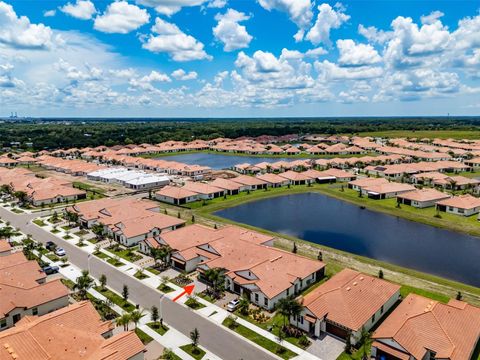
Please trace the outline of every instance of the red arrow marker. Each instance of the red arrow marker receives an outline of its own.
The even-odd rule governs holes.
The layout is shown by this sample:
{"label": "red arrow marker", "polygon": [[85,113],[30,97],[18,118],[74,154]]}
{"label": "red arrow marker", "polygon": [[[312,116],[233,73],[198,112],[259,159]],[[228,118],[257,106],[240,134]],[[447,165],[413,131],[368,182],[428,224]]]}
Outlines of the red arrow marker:
{"label": "red arrow marker", "polygon": [[188,285],[183,288],[184,290],[184,291],[175,297],[172,301],[174,302],[178,300],[180,298],[186,294],[191,295],[195,286],[194,284],[190,284],[192,285]]}

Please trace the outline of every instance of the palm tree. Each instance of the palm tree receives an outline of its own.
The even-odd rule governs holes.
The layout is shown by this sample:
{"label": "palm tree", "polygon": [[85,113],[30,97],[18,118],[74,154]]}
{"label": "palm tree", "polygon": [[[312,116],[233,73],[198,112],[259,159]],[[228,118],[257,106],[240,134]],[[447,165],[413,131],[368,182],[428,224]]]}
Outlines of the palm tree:
{"label": "palm tree", "polygon": [[102,290],[106,290],[105,289],[107,282],[107,276],[104,274],[102,274],[99,279],[100,285]]}
{"label": "palm tree", "polygon": [[159,311],[157,307],[156,306],[152,306],[151,311],[151,319],[155,326],[157,323],[159,319]]}
{"label": "palm tree", "polygon": [[360,342],[363,346],[362,347],[362,360],[366,360],[368,359],[369,351],[370,351],[373,340],[372,341],[371,333],[367,331],[363,326],[361,330],[361,335]]}
{"label": "palm tree", "polygon": [[195,350],[198,346],[198,344],[200,336],[199,332],[197,328],[194,328],[190,333],[190,338],[192,342],[192,346]]}
{"label": "palm tree", "polygon": [[100,224],[94,224],[92,227],[92,232],[96,235],[97,239],[99,239],[103,236],[104,232],[104,227]]}
{"label": "palm tree", "polygon": [[224,272],[223,274],[223,269],[219,268],[212,268],[214,269],[209,269],[204,272],[204,277],[208,282],[211,287],[212,292],[214,297],[217,297],[220,292],[224,289],[225,279]]}
{"label": "palm tree", "polygon": [[120,316],[115,319],[115,322],[117,326],[123,326],[124,330],[124,331],[128,331],[130,320],[131,322],[131,317],[129,313],[124,313],[124,314]]}
{"label": "palm tree", "polygon": [[93,285],[93,279],[89,276],[89,272],[87,270],[83,270],[81,276],[77,277],[76,282],[74,286],[74,290],[77,290],[79,295],[82,300],[85,300],[87,297],[87,292],[89,288]]}
{"label": "palm tree", "polygon": [[239,312],[243,315],[247,315],[249,309],[250,303],[249,299],[245,296],[242,296],[239,300],[238,308]]}
{"label": "palm tree", "polygon": [[293,317],[297,318],[301,313],[304,307],[299,303],[296,300],[293,296],[289,296],[281,299],[277,302],[276,307],[278,311],[284,318],[284,323],[283,328],[287,328],[287,324],[290,325],[290,318]]}
{"label": "palm tree", "polygon": [[134,324],[136,329],[136,327],[139,322],[144,315],[142,311],[136,310],[135,310],[130,313],[130,319]]}

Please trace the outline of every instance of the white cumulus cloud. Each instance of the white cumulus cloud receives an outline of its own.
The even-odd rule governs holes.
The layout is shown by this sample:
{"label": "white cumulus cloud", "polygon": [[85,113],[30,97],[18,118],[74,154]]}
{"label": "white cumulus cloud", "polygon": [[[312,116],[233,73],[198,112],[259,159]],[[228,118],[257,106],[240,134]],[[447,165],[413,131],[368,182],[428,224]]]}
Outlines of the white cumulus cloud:
{"label": "white cumulus cloud", "polygon": [[198,76],[197,72],[193,71],[191,71],[187,73],[185,70],[181,69],[174,70],[171,74],[172,77],[178,80],[186,81],[189,80],[193,80],[197,78]]}
{"label": "white cumulus cloud", "polygon": [[327,45],[331,45],[330,34],[331,29],[337,29],[344,23],[350,19],[350,16],[344,13],[344,10],[342,6],[340,6],[336,9],[332,8],[329,4],[325,3],[318,6],[319,13],[318,13],[316,21],[312,28],[309,30],[305,38],[310,41],[316,45],[322,43]]}
{"label": "white cumulus cloud", "polygon": [[348,39],[343,40],[341,39],[336,42],[339,52],[339,57],[338,61],[341,65],[346,66],[358,66],[369,65],[377,63],[381,61],[381,58],[376,50],[369,44],[355,44],[354,40]]}
{"label": "white cumulus cloud", "polygon": [[22,16],[18,17],[12,6],[4,2],[0,1],[0,43],[15,48],[21,48],[44,49],[51,47],[54,42],[62,40],[59,38],[54,36],[51,28],[42,24],[32,24],[26,16]]}
{"label": "white cumulus cloud", "polygon": [[313,16],[312,8],[312,4],[311,0],[258,0],[259,4],[265,9],[269,11],[274,10],[285,12],[289,15],[290,19],[299,27],[298,32],[294,35],[295,41],[300,41],[303,39],[305,31],[311,24]]}
{"label": "white cumulus cloud", "polygon": [[248,47],[252,37],[247,31],[245,26],[239,24],[239,22],[248,20],[250,17],[241,12],[229,8],[225,14],[217,14],[214,19],[218,21],[218,23],[213,29],[213,33],[216,39],[224,44],[224,50],[228,52],[239,49]]}
{"label": "white cumulus cloud", "polygon": [[118,1],[110,4],[102,15],[95,17],[94,28],[99,31],[107,33],[116,33],[125,34],[137,29],[142,26],[148,23],[150,19],[150,16],[147,11],[125,1]]}
{"label": "white cumulus cloud", "polygon": [[187,7],[198,6],[203,4],[209,0],[136,0],[136,3],[142,5],[154,8],[158,13],[165,15],[170,16],[180,11],[183,7]]}
{"label": "white cumulus cloud", "polygon": [[206,59],[211,59],[212,57],[205,52],[203,43],[200,42],[190,35],[186,34],[179,29],[177,25],[168,22],[157,17],[155,24],[151,29],[156,35],[151,34],[142,45],[143,48],[155,53],[168,53],[174,61],[186,61]]}
{"label": "white cumulus cloud", "polygon": [[61,11],[75,18],[83,20],[87,20],[91,19],[93,15],[97,13],[95,6],[92,1],[88,0],[77,0],[74,4],[68,3],[62,7],[59,7]]}

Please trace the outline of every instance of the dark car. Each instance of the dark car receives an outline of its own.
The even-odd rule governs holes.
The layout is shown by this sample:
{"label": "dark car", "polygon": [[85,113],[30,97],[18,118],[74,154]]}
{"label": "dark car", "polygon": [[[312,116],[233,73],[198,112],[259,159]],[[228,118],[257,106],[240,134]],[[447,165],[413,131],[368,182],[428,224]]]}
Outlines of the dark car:
{"label": "dark car", "polygon": [[43,268],[42,267],[43,272],[47,275],[49,275],[54,274],[59,272],[59,267],[57,266],[47,266]]}
{"label": "dark car", "polygon": [[47,243],[46,241],[45,247],[47,250],[54,251],[57,246],[54,242],[50,241],[48,241]]}

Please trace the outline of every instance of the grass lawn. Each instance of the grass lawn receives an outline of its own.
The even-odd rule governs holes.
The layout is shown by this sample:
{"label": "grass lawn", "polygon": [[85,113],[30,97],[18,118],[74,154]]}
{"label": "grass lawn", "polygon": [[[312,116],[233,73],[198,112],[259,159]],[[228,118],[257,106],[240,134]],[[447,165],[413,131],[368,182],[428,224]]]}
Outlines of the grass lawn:
{"label": "grass lawn", "polygon": [[114,258],[109,257],[107,260],[108,263],[116,267],[119,267],[125,265],[123,262]]}
{"label": "grass lawn", "polygon": [[34,222],[33,223],[37,225],[42,227],[48,225],[41,219],[36,219],[32,221]]}
{"label": "grass lawn", "polygon": [[[345,351],[340,354],[337,358],[336,360],[361,360],[363,356],[364,352],[364,347],[363,344],[360,348],[352,352],[352,354],[347,354]],[[370,348],[367,352],[367,358],[369,358],[370,350]]]}
{"label": "grass lawn", "polygon": [[89,192],[96,193],[100,195],[104,195],[105,194],[105,190],[103,189],[101,189],[89,184],[77,181],[75,181],[72,183],[73,187]]}
{"label": "grass lawn", "polygon": [[88,245],[84,242],[82,243],[83,242],[78,242],[77,241],[76,246],[80,247],[84,247]]}
{"label": "grass lawn", "polygon": [[406,285],[402,285],[400,291],[402,298],[405,298],[408,294],[412,293],[432,299],[443,303],[448,303],[449,299],[451,298],[447,296],[442,294],[435,293],[421,289],[416,288]]}
{"label": "grass lawn", "polygon": [[202,359],[206,353],[206,352],[201,349],[197,347],[193,347],[192,343],[187,345],[184,345],[180,347],[181,349],[197,360]]}
{"label": "grass lawn", "polygon": [[158,334],[163,336],[169,329],[166,325],[160,326],[160,323],[159,323],[149,322],[151,323],[147,323],[148,328],[149,327],[158,333]]}
{"label": "grass lawn", "polygon": [[90,232],[86,231],[88,230],[82,229],[78,231],[74,233],[74,234],[78,236],[82,236],[87,234]]}
{"label": "grass lawn", "polygon": [[[284,324],[284,320],[281,315],[277,313],[266,322],[259,322],[255,321],[252,317],[243,315],[237,311],[235,314],[243,319],[248,321],[257,326],[265,330],[271,329],[271,333],[278,336],[279,330]],[[300,345],[300,339],[292,336],[288,337],[286,335],[285,340],[301,348],[305,348],[308,346]]]}
{"label": "grass lawn", "polygon": [[59,257],[52,253],[48,253],[50,254],[46,254],[45,256],[52,261],[55,262],[59,261],[60,259]]}
{"label": "grass lawn", "polygon": [[157,287],[158,290],[164,293],[168,293],[174,291],[174,289],[169,286],[165,284],[161,284],[161,285]]}
{"label": "grass lawn", "polygon": [[108,251],[130,262],[135,262],[143,258],[142,257],[141,255],[135,254],[133,249],[122,249],[117,251],[115,247],[116,246],[111,246],[107,248]]}
{"label": "grass lawn", "polygon": [[75,284],[72,280],[63,278],[62,277],[61,282],[71,290],[73,290]]}
{"label": "grass lawn", "polygon": [[24,213],[24,211],[19,209],[12,209],[11,211],[17,214]]}
{"label": "grass lawn", "polygon": [[148,267],[146,270],[155,275],[159,275],[161,272],[156,269],[152,267]]}
{"label": "grass lawn", "polygon": [[71,230],[71,227],[68,225],[64,225],[66,226],[62,226],[61,228],[66,231]]}
{"label": "grass lawn", "polygon": [[111,257],[104,253],[100,251],[96,252],[95,252],[92,254],[100,258],[101,259],[106,260],[111,259]]}
{"label": "grass lawn", "polygon": [[131,303],[127,301],[126,303],[121,296],[108,289],[107,288],[103,289],[99,286],[97,286],[93,288],[107,298],[115,304],[119,306],[124,310],[128,312],[135,310],[135,306]]}
{"label": "grass lawn", "polygon": [[185,302],[185,306],[186,305],[194,310],[197,310],[205,307],[205,305],[204,305],[196,300],[197,299],[190,298]]}
{"label": "grass lawn", "polygon": [[141,280],[149,278],[148,274],[147,276],[144,272],[138,271],[134,274],[134,277],[140,280]]}
{"label": "grass lawn", "polygon": [[250,329],[242,325],[238,324],[232,326],[232,318],[226,318],[222,324],[227,327],[244,337],[282,358],[285,359],[289,359],[297,356],[297,354],[273,341],[264,337]]}
{"label": "grass lawn", "polygon": [[52,228],[51,233],[55,234],[60,232],[61,231],[57,229],[53,229]]}
{"label": "grass lawn", "polygon": [[153,341],[153,338],[140,329],[139,328],[135,328],[135,332],[136,334],[140,339],[144,345],[146,345],[152,341]]}

